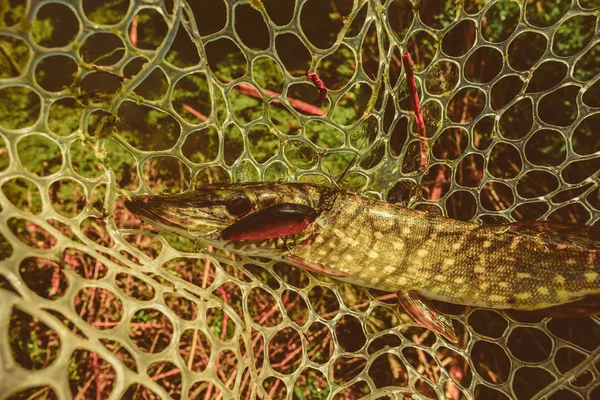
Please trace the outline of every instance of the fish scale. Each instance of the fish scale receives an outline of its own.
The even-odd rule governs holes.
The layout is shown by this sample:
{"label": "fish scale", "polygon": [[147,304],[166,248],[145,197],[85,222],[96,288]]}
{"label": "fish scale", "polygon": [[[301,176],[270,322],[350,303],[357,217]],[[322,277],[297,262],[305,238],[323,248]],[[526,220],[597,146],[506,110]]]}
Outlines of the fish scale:
{"label": "fish scale", "polygon": [[[210,185],[185,194],[136,198],[126,203],[129,209],[158,228],[200,240],[212,245],[240,253],[286,260],[295,265],[326,273],[352,283],[387,291],[415,292],[427,298],[467,305],[504,309],[538,310],[600,295],[599,232],[598,228],[541,222],[491,225],[460,221],[402,207],[349,192],[316,185],[285,183],[233,183]],[[231,196],[241,194],[248,197],[252,206],[250,216],[275,204],[297,204],[315,212],[310,224],[301,226],[295,234],[266,240],[226,241],[219,234],[228,227],[241,227],[241,217],[229,215],[224,205]],[[598,301],[591,301],[586,304],[588,314],[598,312]],[[269,225],[269,213],[260,217],[262,225]]]}
{"label": "fish scale", "polygon": [[293,255],[347,274],[346,280],[386,291],[417,290],[426,297],[455,303],[496,308],[512,308],[526,310],[545,308],[600,292],[598,251],[582,248],[574,244],[566,245],[551,239],[512,232],[507,226],[485,225],[453,220],[399,207],[346,192],[341,192],[331,212],[324,212],[328,225],[315,229],[313,242],[296,246],[291,251]]}

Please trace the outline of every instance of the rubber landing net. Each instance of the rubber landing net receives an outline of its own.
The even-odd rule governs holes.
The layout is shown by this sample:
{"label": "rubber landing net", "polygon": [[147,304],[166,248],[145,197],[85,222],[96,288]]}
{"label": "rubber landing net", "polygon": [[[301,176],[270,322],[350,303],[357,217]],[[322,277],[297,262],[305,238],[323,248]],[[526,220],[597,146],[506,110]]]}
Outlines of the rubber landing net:
{"label": "rubber landing net", "polygon": [[[454,319],[461,342],[453,346],[409,319],[391,294],[356,287],[263,259],[253,259],[208,248],[196,252],[193,242],[152,230],[123,208],[124,195],[185,191],[213,181],[296,181],[330,184],[353,162],[340,186],[389,201],[406,203],[456,218],[486,221],[555,220],[593,225],[600,221],[600,63],[599,2],[595,0],[549,1],[234,0],[58,1],[0,0],[0,399],[254,399],[415,399],[600,398],[600,322],[597,317],[566,320],[440,304],[440,308]],[[412,57],[426,135],[419,136],[401,56],[407,51]],[[308,79],[306,73],[316,73],[324,87]]]}

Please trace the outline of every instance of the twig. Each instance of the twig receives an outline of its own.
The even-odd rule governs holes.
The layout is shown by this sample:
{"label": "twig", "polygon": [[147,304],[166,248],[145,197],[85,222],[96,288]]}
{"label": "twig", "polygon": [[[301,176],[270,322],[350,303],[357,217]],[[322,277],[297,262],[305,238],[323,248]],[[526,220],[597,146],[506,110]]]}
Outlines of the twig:
{"label": "twig", "polygon": [[417,128],[420,138],[420,169],[424,170],[428,161],[428,156],[426,142],[426,137],[425,126],[420,105],[414,73],[414,65],[411,57],[409,53],[405,51],[402,55],[403,66],[405,70],[405,74],[408,86],[412,109],[415,115]]}
{"label": "twig", "polygon": [[192,114],[199,119],[203,121],[209,120],[208,119],[208,117],[199,112],[192,107],[187,104],[184,103],[182,106],[183,106],[183,108]]}
{"label": "twig", "polygon": [[[292,107],[298,111],[302,112],[309,115],[322,116],[326,113],[318,107],[312,105],[299,100],[288,97],[287,99]],[[262,99],[262,96],[258,90],[250,84],[241,83],[234,86],[234,90],[246,95],[253,97]],[[278,97],[282,94],[265,89],[262,89],[265,93],[270,95],[274,97]],[[276,99],[272,102],[281,104],[280,100]]]}
{"label": "twig", "polygon": [[130,30],[130,40],[133,45],[133,46],[137,46],[138,34],[138,29],[137,31],[138,23],[138,17],[137,15],[133,18]]}

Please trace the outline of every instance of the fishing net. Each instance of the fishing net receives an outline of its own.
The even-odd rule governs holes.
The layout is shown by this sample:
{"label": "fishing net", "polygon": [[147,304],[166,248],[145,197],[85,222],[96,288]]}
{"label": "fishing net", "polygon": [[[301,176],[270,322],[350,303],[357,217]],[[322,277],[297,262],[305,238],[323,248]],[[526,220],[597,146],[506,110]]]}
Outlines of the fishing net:
{"label": "fishing net", "polygon": [[[438,307],[453,318],[460,340],[455,346],[418,325],[403,312],[392,294],[352,286],[282,264],[195,246],[193,242],[168,234],[158,234],[122,207],[125,196],[145,193],[180,192],[216,181],[295,181],[330,184],[353,162],[340,184],[345,189],[462,219],[494,222],[542,219],[593,225],[600,221],[600,41],[598,0],[525,1],[491,0],[363,0],[57,1],[0,0],[0,257],[0,399],[122,398],[269,399],[527,398],[576,399],[600,398],[600,327],[598,318],[560,319],[442,304]],[[418,135],[401,57],[407,50],[412,55],[427,137]],[[318,73],[328,92],[320,104],[321,92],[305,73]]]}

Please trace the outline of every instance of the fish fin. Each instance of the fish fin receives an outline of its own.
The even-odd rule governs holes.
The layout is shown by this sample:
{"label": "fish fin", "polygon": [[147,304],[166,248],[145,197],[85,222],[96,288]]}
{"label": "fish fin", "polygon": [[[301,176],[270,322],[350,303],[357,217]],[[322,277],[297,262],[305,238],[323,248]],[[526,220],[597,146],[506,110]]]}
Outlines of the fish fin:
{"label": "fish fin", "polygon": [[453,325],[452,320],[446,316],[437,312],[428,299],[422,297],[415,291],[398,291],[396,294],[400,303],[409,316],[422,326],[444,337],[452,343],[459,343]]}
{"label": "fish fin", "polygon": [[600,315],[600,295],[589,295],[573,302],[563,304],[535,311],[533,311],[540,315],[561,318],[576,318],[589,316]]}
{"label": "fish fin", "polygon": [[309,262],[302,258],[292,254],[286,254],[283,258],[293,264],[306,269],[310,271],[327,275],[333,277],[348,277],[349,274],[337,271],[323,264],[315,262]]}
{"label": "fish fin", "polygon": [[574,245],[585,249],[600,250],[600,228],[584,225],[577,225],[564,223],[543,221],[523,221],[507,225],[508,229],[516,234],[522,234],[530,236],[540,237],[554,242],[559,245],[562,244]]}

